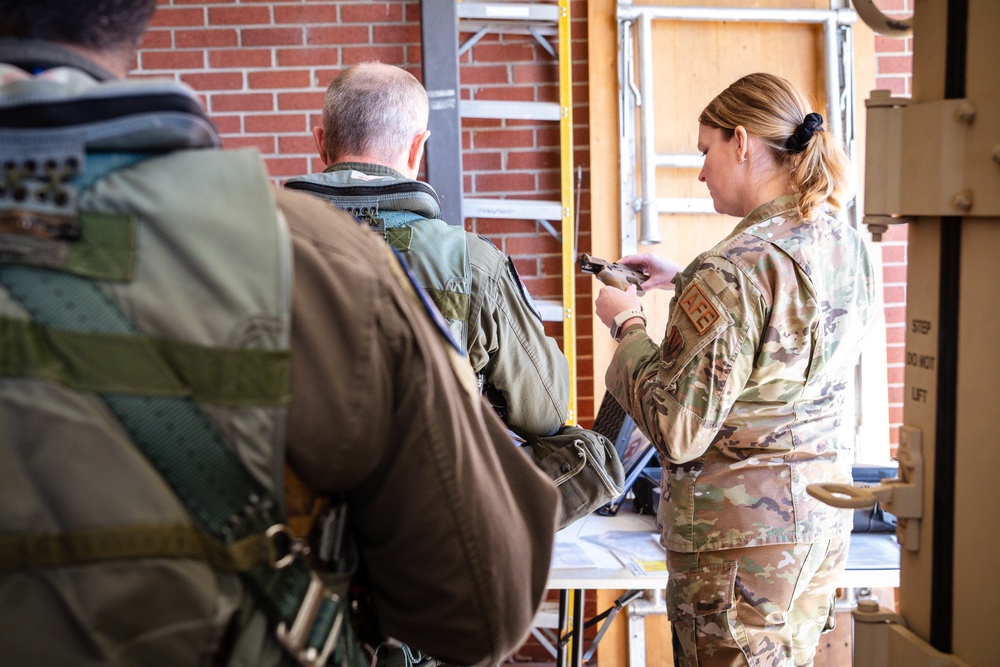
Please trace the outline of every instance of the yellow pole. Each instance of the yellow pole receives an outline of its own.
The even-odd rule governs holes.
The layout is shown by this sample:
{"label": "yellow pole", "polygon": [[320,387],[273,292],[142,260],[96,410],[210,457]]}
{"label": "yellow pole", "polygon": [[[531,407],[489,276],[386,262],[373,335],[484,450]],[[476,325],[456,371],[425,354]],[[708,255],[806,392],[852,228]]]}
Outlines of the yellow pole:
{"label": "yellow pole", "polygon": [[577,393],[575,287],[575,251],[576,237],[573,194],[573,133],[572,98],[572,59],[569,0],[559,0],[558,36],[559,66],[560,140],[560,165],[562,220],[562,277],[563,311],[563,351],[568,361],[570,387],[568,424],[577,424]]}

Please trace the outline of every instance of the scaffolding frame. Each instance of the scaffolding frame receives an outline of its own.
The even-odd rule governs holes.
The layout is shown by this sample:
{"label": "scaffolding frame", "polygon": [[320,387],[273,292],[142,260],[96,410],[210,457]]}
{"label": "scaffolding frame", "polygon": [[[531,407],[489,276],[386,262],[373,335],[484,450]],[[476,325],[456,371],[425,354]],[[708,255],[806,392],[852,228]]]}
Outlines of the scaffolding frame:
{"label": "scaffolding frame", "polygon": [[[619,35],[619,84],[621,246],[623,255],[637,252],[637,244],[650,245],[659,242],[659,217],[660,213],[710,214],[715,212],[710,198],[674,198],[657,196],[656,173],[657,168],[700,168],[703,159],[698,154],[657,153],[655,147],[655,117],[653,97],[652,21],[667,21],[775,23],[813,24],[823,26],[824,66],[828,129],[846,145],[849,154],[853,154],[855,140],[853,54],[853,26],[857,21],[857,13],[848,7],[839,7],[837,0],[831,0],[831,9],[653,6],[621,2],[616,6]],[[633,166],[638,141],[641,188],[637,187]],[[851,225],[857,226],[855,205],[848,209]],[[635,123],[636,110],[639,116],[639,128]],[[639,55],[637,64],[635,58],[635,50]],[[638,63],[638,81],[635,76]]]}

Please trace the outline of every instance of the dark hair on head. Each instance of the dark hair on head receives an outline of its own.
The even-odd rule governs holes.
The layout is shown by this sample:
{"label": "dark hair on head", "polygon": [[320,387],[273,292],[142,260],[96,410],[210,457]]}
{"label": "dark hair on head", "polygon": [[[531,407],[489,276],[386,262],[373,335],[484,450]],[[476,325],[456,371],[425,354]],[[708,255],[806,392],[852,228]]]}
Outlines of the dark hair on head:
{"label": "dark hair on head", "polygon": [[810,106],[802,94],[787,80],[768,73],[754,73],[737,80],[708,104],[699,117],[699,123],[722,130],[729,137],[737,126],[742,126],[766,145],[779,165],[787,165],[794,190],[801,195],[799,207],[804,219],[812,218],[821,207],[826,206],[833,210],[840,210],[851,195],[852,184],[850,161],[842,144],[822,127],[822,116],[810,112]]}
{"label": "dark hair on head", "polygon": [[73,45],[95,50],[121,49],[126,48],[133,49],[137,47],[156,8],[157,0],[0,0],[0,37],[11,37],[41,40]]}

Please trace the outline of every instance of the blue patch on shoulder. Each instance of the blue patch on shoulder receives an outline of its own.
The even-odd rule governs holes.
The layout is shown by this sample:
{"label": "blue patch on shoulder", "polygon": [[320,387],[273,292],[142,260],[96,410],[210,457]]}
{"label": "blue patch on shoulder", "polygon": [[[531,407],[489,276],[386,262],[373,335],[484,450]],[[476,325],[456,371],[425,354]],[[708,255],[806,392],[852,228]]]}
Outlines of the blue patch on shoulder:
{"label": "blue patch on shoulder", "polygon": [[404,259],[401,253],[394,248],[389,247],[414,289],[430,318],[441,334],[448,342],[461,356],[466,357],[465,349],[461,348],[451,335],[449,327],[440,312],[427,295],[423,288],[418,284],[414,275]]}
{"label": "blue patch on shoulder", "polygon": [[498,250],[499,250],[496,245],[492,240],[481,234],[479,234],[478,237],[490,245]]}
{"label": "blue patch on shoulder", "polygon": [[519,291],[522,299],[539,321],[542,321],[542,316],[535,305],[534,301],[528,292],[516,269],[513,259],[508,256],[507,261],[508,269],[512,279]]}

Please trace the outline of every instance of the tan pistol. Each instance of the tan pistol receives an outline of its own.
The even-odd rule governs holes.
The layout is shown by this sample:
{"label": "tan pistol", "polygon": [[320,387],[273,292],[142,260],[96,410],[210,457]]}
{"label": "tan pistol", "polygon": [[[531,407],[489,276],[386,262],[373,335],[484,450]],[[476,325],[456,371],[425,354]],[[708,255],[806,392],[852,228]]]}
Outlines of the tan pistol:
{"label": "tan pistol", "polygon": [[583,272],[593,275],[604,284],[626,291],[629,284],[637,286],[637,294],[643,294],[642,284],[648,276],[628,266],[615,263],[610,263],[605,260],[583,253],[578,257],[578,264]]}

